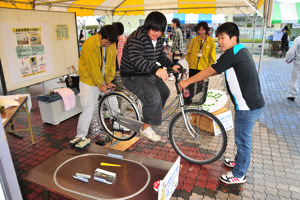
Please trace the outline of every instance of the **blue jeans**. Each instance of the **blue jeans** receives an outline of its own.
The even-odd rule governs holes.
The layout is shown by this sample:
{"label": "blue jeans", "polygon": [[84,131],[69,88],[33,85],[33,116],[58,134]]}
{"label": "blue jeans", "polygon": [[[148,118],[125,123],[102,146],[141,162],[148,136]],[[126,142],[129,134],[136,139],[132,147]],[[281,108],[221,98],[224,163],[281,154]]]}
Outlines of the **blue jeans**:
{"label": "blue jeans", "polygon": [[139,76],[121,77],[122,82],[126,88],[138,97],[141,101],[143,105],[142,109],[143,111],[143,122],[152,125],[160,125],[162,121],[162,110],[170,94],[170,91],[168,87],[161,79],[154,75],[149,76]]}
{"label": "blue jeans", "polygon": [[248,169],[250,163],[252,150],[252,132],[255,124],[262,111],[262,107],[254,110],[236,110],[235,113],[235,141],[237,148],[237,153],[235,157],[236,164],[232,171],[233,175],[236,177],[240,178],[244,175],[245,175]]}

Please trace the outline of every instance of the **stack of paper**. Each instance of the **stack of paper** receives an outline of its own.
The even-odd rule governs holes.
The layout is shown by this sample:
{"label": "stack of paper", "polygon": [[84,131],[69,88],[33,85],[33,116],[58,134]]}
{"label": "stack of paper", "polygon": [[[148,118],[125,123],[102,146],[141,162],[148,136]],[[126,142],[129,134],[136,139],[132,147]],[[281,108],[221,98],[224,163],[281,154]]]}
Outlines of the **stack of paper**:
{"label": "stack of paper", "polygon": [[0,98],[0,105],[5,107],[6,108],[13,106],[18,106],[20,105],[19,102],[10,97],[2,96]]}

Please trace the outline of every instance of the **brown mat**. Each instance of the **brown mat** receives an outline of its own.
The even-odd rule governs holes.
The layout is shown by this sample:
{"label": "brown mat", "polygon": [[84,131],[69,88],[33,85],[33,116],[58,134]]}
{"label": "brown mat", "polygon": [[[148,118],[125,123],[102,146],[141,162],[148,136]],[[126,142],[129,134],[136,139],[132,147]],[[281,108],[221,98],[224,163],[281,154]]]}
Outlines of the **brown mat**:
{"label": "brown mat", "polygon": [[[161,160],[159,160],[125,152],[117,151],[92,144],[80,151],[77,149],[64,149],[47,160],[40,165],[32,169],[28,172],[22,175],[22,179],[26,181],[42,187],[43,189],[71,199],[83,200],[102,199],[111,199],[150,200],[158,198],[157,193],[153,189],[152,185],[155,181],[163,179],[166,174],[173,164],[173,163]],[[93,173],[96,168],[99,168],[116,173],[117,177],[116,182],[112,185],[108,185],[103,183],[97,182],[93,180]],[[75,173],[84,173],[92,176],[91,180],[87,183],[82,182],[77,180],[72,177]],[[124,159],[116,159],[105,156],[109,153],[117,154],[124,156]],[[121,165],[121,167],[100,166],[101,162],[111,163]]]}

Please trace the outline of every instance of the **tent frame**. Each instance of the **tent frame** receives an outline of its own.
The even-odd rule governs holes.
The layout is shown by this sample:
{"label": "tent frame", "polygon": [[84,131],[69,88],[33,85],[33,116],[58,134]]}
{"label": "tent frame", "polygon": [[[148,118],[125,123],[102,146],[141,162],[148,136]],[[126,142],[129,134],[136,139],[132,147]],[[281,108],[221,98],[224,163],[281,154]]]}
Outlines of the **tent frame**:
{"label": "tent frame", "polygon": [[[111,12],[111,15],[115,15],[115,13],[122,13],[142,11],[154,11],[175,10],[184,10],[191,9],[198,10],[202,9],[221,8],[225,9],[228,8],[233,8],[233,7],[237,9],[250,7],[251,8],[259,15],[261,14],[250,4],[254,2],[250,0],[243,0],[247,5],[224,6],[215,6],[199,7],[195,7],[177,8],[179,7],[173,8],[166,8],[140,9],[125,11],[116,11],[116,9],[120,7],[123,3],[127,1],[128,0],[124,0],[118,5],[113,9],[99,8],[98,6],[94,6],[90,5],[87,7],[83,6],[85,5],[74,4],[70,5],[71,4],[59,5],[56,3],[61,3],[71,1],[75,1],[73,0],[57,0],[38,3],[36,3],[36,0],[32,0],[31,2],[27,2],[15,0],[0,0],[0,2],[12,3],[16,8],[17,8],[16,4],[20,4],[31,5],[33,10],[34,10],[36,5],[37,6],[45,5],[49,7],[48,11],[52,7],[61,7],[66,8],[81,9],[94,10],[98,11]],[[250,1],[251,3],[248,2]]]}
{"label": "tent frame", "polygon": [[[222,9],[231,8],[235,8],[237,9],[244,14],[246,13],[242,12],[241,8],[249,7],[255,12],[255,16],[258,15],[262,17],[263,17],[264,23],[263,29],[262,40],[262,46],[260,54],[258,73],[259,74],[260,72],[265,41],[265,35],[267,24],[271,15],[270,14],[270,10],[272,9],[269,9],[270,1],[273,3],[273,0],[268,0],[267,1],[263,0],[262,1],[264,4],[264,12],[263,16],[258,12],[258,10],[253,7],[254,2],[250,0],[243,0],[247,5],[224,6],[217,6],[197,7],[177,8],[179,7],[173,8],[167,8],[145,9],[141,9],[125,11],[124,10],[120,11],[115,11],[127,0],[122,0],[119,4],[112,9],[110,10],[104,8],[100,8],[97,6],[93,6],[89,5],[88,7],[84,7],[84,5],[68,4],[62,5],[58,5],[55,3],[61,3],[70,1],[74,1],[72,0],[56,0],[38,3],[36,3],[36,0],[32,0],[31,2],[26,2],[14,0],[0,0],[0,2],[12,3],[12,5],[13,5],[17,8],[16,4],[22,4],[31,5],[33,10],[35,10],[35,6],[40,5],[47,5],[48,7],[48,11],[53,7],[64,7],[78,9],[83,9],[103,11],[108,15],[106,16],[112,16],[111,20],[113,21],[113,17],[118,13],[122,13],[122,14],[119,20],[128,12],[147,11],[152,11],[157,10],[155,11],[174,10],[174,11],[181,10],[193,9],[196,10],[216,8],[224,8]],[[253,53],[254,41],[254,37],[253,38],[251,54]],[[255,19],[250,21],[255,24],[256,22],[256,16]],[[255,33],[255,26],[253,30],[253,37]]]}

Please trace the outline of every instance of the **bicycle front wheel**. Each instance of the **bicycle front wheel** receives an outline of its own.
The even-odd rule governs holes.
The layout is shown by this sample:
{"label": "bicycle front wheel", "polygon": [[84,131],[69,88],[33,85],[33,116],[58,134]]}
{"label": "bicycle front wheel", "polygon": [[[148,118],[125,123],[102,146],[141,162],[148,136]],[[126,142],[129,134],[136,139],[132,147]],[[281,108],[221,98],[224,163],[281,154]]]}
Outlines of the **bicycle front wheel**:
{"label": "bicycle front wheel", "polygon": [[129,98],[119,93],[111,93],[106,95],[100,100],[99,105],[99,115],[100,121],[103,127],[109,135],[118,140],[126,141],[134,137],[138,133],[135,131],[133,131],[119,123],[121,117],[131,120],[129,119],[140,121],[140,117],[137,109]]}
{"label": "bicycle front wheel", "polygon": [[[202,165],[211,163],[219,159],[223,154],[225,150],[227,143],[227,137],[226,132],[221,122],[212,114],[208,112],[203,110],[191,109],[186,109],[184,114],[186,117],[186,123],[182,113],[178,113],[171,121],[169,128],[169,135],[171,143],[176,152],[184,159],[191,163],[196,164]],[[190,131],[189,133],[188,128]]]}

